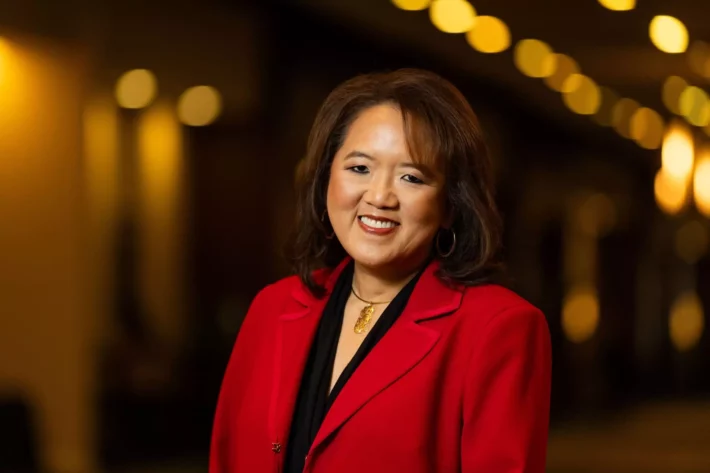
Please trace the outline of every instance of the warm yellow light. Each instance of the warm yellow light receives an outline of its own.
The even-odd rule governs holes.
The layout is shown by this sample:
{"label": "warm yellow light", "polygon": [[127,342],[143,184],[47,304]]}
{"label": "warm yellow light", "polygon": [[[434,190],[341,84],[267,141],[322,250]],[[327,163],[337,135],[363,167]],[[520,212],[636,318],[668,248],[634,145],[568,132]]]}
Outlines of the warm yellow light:
{"label": "warm yellow light", "polygon": [[575,60],[568,56],[563,54],[554,54],[556,66],[554,73],[544,79],[547,85],[554,90],[562,92],[568,92],[570,91],[563,88],[565,82],[571,75],[580,73],[579,67]]}
{"label": "warm yellow light", "polygon": [[431,4],[431,0],[392,0],[392,3],[399,8],[403,10],[410,11],[417,11],[426,9]]}
{"label": "warm yellow light", "polygon": [[699,341],[704,331],[704,317],[702,304],[697,294],[693,291],[689,291],[680,295],[674,302],[672,306],[669,321],[669,329],[671,341],[677,350],[683,352],[688,351],[695,347]]}
{"label": "warm yellow light", "polygon": [[691,124],[702,127],[710,124],[710,101],[706,92],[698,87],[690,86],[684,89],[679,98],[679,109],[681,113],[686,119]]}
{"label": "warm yellow light", "polygon": [[581,343],[590,339],[594,334],[597,328],[599,321],[599,303],[597,294],[593,287],[587,286],[579,286],[570,290],[565,298],[562,313],[562,328],[567,338],[574,343]]}
{"label": "warm yellow light", "polygon": [[88,101],[84,109],[83,120],[84,158],[83,168],[86,180],[86,193],[89,207],[93,210],[92,215],[97,221],[105,224],[116,210],[119,195],[120,145],[120,132],[118,110],[116,104],[111,96],[98,96]]}
{"label": "warm yellow light", "polygon": [[204,126],[213,122],[218,116],[222,107],[222,101],[219,93],[215,88],[208,86],[196,86],[185,91],[178,100],[178,106],[177,110],[180,121],[187,125],[194,126]]}
{"label": "warm yellow light", "polygon": [[123,74],[118,80],[116,88],[116,98],[119,105],[124,108],[133,109],[140,109],[149,105],[155,97],[157,92],[157,82],[153,73],[145,69],[136,69]]}
{"label": "warm yellow light", "polygon": [[573,112],[584,115],[592,115],[596,113],[600,106],[601,100],[601,96],[599,88],[595,82],[590,78],[581,74],[571,74],[565,81],[562,87],[565,91],[563,95],[563,99],[565,103]]}
{"label": "warm yellow light", "polygon": [[689,264],[694,264],[701,259],[707,251],[709,242],[708,230],[704,224],[697,220],[691,220],[683,225],[676,233],[675,242],[675,250],[679,257]]}
{"label": "warm yellow light", "polygon": [[593,118],[597,123],[603,126],[611,126],[613,123],[613,111],[615,106],[619,99],[616,93],[607,87],[600,87],[601,101],[599,109]]}
{"label": "warm yellow light", "polygon": [[431,4],[429,12],[432,23],[440,30],[447,33],[463,33],[468,31],[473,27],[476,20],[476,14],[475,10],[471,4],[465,0],[434,0]]}
{"label": "warm yellow light", "polygon": [[621,98],[614,106],[612,112],[612,124],[615,130],[622,136],[626,138],[631,138],[631,119],[640,106],[636,101],[628,98]]}
{"label": "warm yellow light", "polygon": [[478,51],[484,53],[499,53],[509,48],[511,41],[511,36],[507,25],[501,20],[495,17],[489,16],[477,16],[473,28],[467,32],[466,37],[469,44]]}
{"label": "warm yellow light", "polygon": [[654,182],[654,191],[657,204],[662,211],[667,214],[672,215],[679,213],[683,208],[687,199],[687,183],[685,180],[676,178],[670,175],[661,168],[657,173]]}
{"label": "warm yellow light", "polygon": [[663,86],[662,93],[663,102],[670,112],[680,115],[681,114],[679,106],[680,97],[683,92],[688,86],[687,82],[683,78],[676,76],[669,76],[665,81]]}
{"label": "warm yellow light", "polygon": [[176,201],[179,197],[180,189],[180,183],[184,173],[184,146],[181,127],[172,108],[165,103],[158,103],[151,107],[139,118],[137,135],[138,147],[138,174],[140,181],[140,190],[143,195],[141,212],[145,218],[154,219],[168,219],[170,215],[174,215]]}
{"label": "warm yellow light", "polygon": [[661,145],[664,129],[664,122],[661,116],[655,111],[649,108],[643,107],[637,110],[633,115],[630,122],[630,136],[642,147],[648,149],[656,149]]}
{"label": "warm yellow light", "polygon": [[541,41],[533,39],[525,39],[518,42],[514,51],[514,61],[519,70],[524,74],[530,77],[540,78],[552,75],[556,69],[556,58],[551,48],[545,43]]}
{"label": "warm yellow light", "polygon": [[667,53],[681,53],[686,50],[688,43],[688,33],[684,24],[679,20],[671,16],[664,15],[660,15],[652,18],[649,28],[649,33],[651,40],[656,47],[660,50]]}
{"label": "warm yellow light", "polygon": [[686,181],[690,180],[694,162],[694,149],[693,138],[688,128],[675,123],[669,126],[664,138],[662,149],[662,166],[665,172],[676,179]]}
{"label": "warm yellow light", "polygon": [[695,204],[699,212],[700,212],[707,217],[710,218],[710,153],[706,150],[699,159],[695,168],[693,183]]}
{"label": "warm yellow light", "polygon": [[611,10],[616,11],[625,11],[632,10],[635,6],[637,0],[598,0],[601,5]]}

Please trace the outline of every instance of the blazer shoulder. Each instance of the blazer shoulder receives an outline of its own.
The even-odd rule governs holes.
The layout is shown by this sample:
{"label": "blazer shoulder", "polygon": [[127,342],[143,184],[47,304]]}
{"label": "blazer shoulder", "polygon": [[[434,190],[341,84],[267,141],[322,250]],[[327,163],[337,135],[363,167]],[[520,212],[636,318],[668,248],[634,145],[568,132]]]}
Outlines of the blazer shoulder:
{"label": "blazer shoulder", "polygon": [[525,299],[513,291],[497,284],[488,284],[484,285],[465,288],[460,309],[467,313],[476,314],[476,319],[481,323],[485,324],[500,314],[505,312],[512,311],[518,313],[529,314],[530,317],[544,318],[541,310]]}
{"label": "blazer shoulder", "polygon": [[303,283],[299,279],[297,275],[291,275],[269,284],[259,291],[254,300],[262,300],[271,302],[275,302],[282,299],[290,294]]}

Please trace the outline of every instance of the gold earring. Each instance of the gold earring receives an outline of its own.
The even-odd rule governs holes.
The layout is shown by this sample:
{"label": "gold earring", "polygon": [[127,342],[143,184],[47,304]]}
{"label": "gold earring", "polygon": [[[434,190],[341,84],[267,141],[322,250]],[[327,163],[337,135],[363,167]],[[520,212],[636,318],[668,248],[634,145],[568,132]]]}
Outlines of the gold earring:
{"label": "gold earring", "polygon": [[450,229],[452,236],[452,242],[451,246],[447,252],[442,252],[440,242],[441,231],[437,233],[436,240],[435,245],[436,243],[436,248],[438,253],[441,258],[446,258],[452,255],[455,249],[456,245],[456,235],[454,230]]}

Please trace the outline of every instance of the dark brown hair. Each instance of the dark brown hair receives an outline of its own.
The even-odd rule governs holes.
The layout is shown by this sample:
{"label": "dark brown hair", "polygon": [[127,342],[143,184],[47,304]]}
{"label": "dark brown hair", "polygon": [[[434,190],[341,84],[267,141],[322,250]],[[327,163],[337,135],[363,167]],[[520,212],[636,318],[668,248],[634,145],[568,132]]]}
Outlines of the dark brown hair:
{"label": "dark brown hair", "polygon": [[402,69],[391,72],[361,75],[345,82],[330,93],[317,114],[308,140],[306,156],[298,166],[296,180],[297,192],[296,225],[291,244],[291,256],[295,271],[313,293],[321,297],[324,288],[313,278],[313,271],[321,267],[334,267],[343,259],[345,251],[336,238],[328,239],[333,229],[323,220],[331,164],[336,153],[342,145],[350,125],[362,111],[378,104],[389,103],[396,105],[402,112],[409,149],[415,162],[435,165],[444,172],[446,205],[456,240],[454,251],[444,259],[437,254],[436,245],[432,245],[432,256],[440,260],[439,277],[448,284],[475,285],[489,281],[499,268],[497,257],[500,245],[501,224],[494,198],[494,185],[490,160],[477,117],[464,97],[451,83],[431,72],[413,69]]}

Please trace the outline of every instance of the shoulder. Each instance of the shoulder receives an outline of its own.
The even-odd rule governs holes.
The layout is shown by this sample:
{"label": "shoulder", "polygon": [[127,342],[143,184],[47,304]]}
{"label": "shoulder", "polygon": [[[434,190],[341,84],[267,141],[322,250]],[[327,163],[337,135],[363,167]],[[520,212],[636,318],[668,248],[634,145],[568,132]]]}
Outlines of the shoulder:
{"label": "shoulder", "polygon": [[478,286],[467,287],[463,289],[463,296],[459,311],[463,313],[464,317],[474,319],[477,326],[487,325],[494,321],[512,320],[519,321],[523,319],[533,324],[547,324],[545,317],[541,310],[513,291],[502,286],[494,284],[486,284]]}
{"label": "shoulder", "polygon": [[258,292],[253,301],[253,305],[257,306],[261,306],[267,303],[272,303],[280,301],[289,296],[295,291],[301,288],[303,285],[300,279],[297,276],[293,275],[281,279],[266,286]]}

